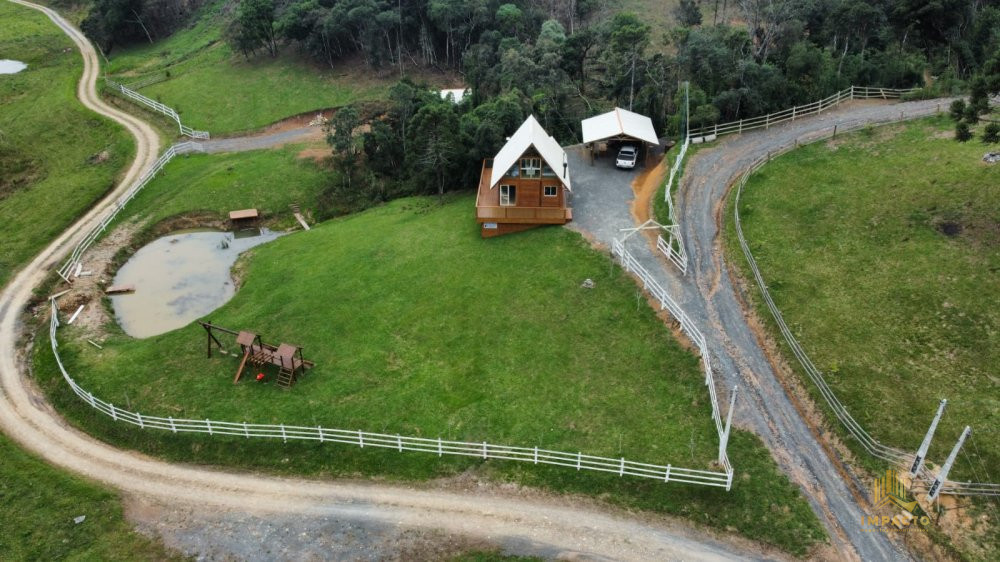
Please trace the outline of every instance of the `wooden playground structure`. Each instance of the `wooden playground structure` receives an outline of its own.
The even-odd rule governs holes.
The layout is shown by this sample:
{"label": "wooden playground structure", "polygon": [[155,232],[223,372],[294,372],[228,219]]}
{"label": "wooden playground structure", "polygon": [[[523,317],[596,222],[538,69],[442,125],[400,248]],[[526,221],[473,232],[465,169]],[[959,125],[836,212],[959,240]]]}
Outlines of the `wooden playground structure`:
{"label": "wooden playground structure", "polygon": [[232,383],[237,384],[248,364],[262,370],[263,366],[271,365],[278,367],[277,385],[283,389],[289,389],[306,370],[315,366],[314,362],[305,360],[303,354],[301,346],[283,343],[277,346],[264,343],[259,335],[246,331],[236,331],[214,325],[209,322],[199,322],[207,334],[207,356],[211,359],[213,343],[225,354],[225,348],[212,331],[216,331],[236,337],[235,341],[241,348],[241,360]]}

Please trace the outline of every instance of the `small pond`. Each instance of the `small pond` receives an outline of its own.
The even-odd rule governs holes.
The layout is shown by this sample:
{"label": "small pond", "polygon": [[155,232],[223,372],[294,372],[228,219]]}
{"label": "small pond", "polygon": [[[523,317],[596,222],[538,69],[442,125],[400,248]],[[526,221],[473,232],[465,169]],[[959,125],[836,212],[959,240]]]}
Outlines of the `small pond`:
{"label": "small pond", "polygon": [[184,326],[216,309],[233,297],[235,289],[230,272],[240,253],[276,238],[281,235],[264,229],[234,233],[213,231],[183,231],[159,238],[140,249],[120,268],[113,280],[113,285],[134,285],[135,293],[110,296],[117,321],[128,335],[138,338],[144,338],[164,333]]}
{"label": "small pond", "polygon": [[0,74],[15,74],[27,68],[27,64],[20,61],[5,59],[0,59]]}

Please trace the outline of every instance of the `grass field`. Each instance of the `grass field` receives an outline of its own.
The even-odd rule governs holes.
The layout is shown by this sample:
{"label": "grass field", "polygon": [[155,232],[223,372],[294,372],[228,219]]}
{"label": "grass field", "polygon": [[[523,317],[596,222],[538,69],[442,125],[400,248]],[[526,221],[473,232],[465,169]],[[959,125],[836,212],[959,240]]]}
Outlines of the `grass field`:
{"label": "grass field", "polygon": [[[861,132],[801,148],[775,160],[750,179],[740,204],[744,231],[779,309],[807,352],[856,419],[877,439],[906,450],[916,450],[942,396],[950,400],[928,458],[942,463],[964,426],[971,425],[974,433],[952,472],[952,479],[998,482],[1000,458],[1000,348],[997,344],[1000,313],[1000,197],[998,169],[980,162],[986,148],[980,142],[958,143],[951,139],[953,124],[944,117]],[[730,260],[750,276],[730,223],[726,236]],[[778,333],[767,310],[758,305],[759,315]]]}
{"label": "grass field", "polygon": [[[0,512],[3,518],[3,531],[0,535],[0,557],[4,560],[169,560],[181,558],[165,550],[159,544],[136,533],[124,522],[120,501],[116,495],[88,482],[66,475],[21,450],[0,434]],[[73,523],[75,518],[81,515],[87,517],[79,524]]]}
{"label": "grass field", "polygon": [[239,53],[234,53],[221,38],[223,2],[209,2],[190,26],[152,44],[143,44],[110,53],[109,71],[114,79],[126,84],[169,73],[168,79],[140,89],[141,93],[169,105],[179,112],[185,124],[216,135],[257,129],[290,116],[318,109],[342,106],[353,102],[378,98],[399,76],[391,72],[384,78],[377,77],[374,71],[348,63],[336,69],[309,62],[290,47],[285,47],[277,57],[262,55],[247,60]]}
{"label": "grass field", "polygon": [[317,196],[328,182],[335,181],[335,172],[322,168],[311,159],[296,157],[302,147],[287,146],[277,149],[241,153],[205,154],[189,154],[176,157],[161,175],[157,176],[121,214],[122,219],[140,214],[154,222],[189,211],[208,211],[224,219],[232,209],[257,208],[265,218],[273,220],[277,228],[298,225],[287,206],[297,202],[308,216],[314,209]]}
{"label": "grass field", "polygon": [[26,261],[113,186],[113,180],[135,152],[132,142],[123,129],[83,108],[75,98],[76,85],[82,71],[82,59],[72,42],[41,13],[4,1],[0,6],[0,51],[3,57],[27,62],[29,68],[17,74],[0,76],[0,240],[0,286],[7,281],[15,268]]}
{"label": "grass field", "polygon": [[[473,198],[455,195],[442,207],[432,199],[408,199],[320,225],[260,247],[240,267],[245,281],[236,298],[209,317],[219,325],[259,331],[267,340],[298,342],[318,365],[291,393],[251,382],[232,386],[236,359],[204,356],[204,333],[197,325],[145,340],[134,340],[113,329],[102,350],[74,343],[71,327],[61,348],[70,368],[93,393],[146,413],[252,421],[294,423],[544,447],[695,467],[709,467],[718,445],[697,360],[679,346],[644,302],[637,304],[634,283],[575,234],[555,227],[487,241],[481,240],[471,216]],[[758,439],[740,431],[729,445],[738,483],[732,492],[490,462],[311,444],[209,439],[132,431],[99,417],[69,394],[41,345],[35,369],[51,397],[71,419],[114,443],[172,459],[300,474],[426,479],[472,470],[484,476],[573,493],[592,494],[629,507],[683,515],[699,523],[737,531],[796,553],[804,553],[825,535],[798,491],[780,474]],[[176,161],[135,200],[129,212],[160,217],[194,209],[232,209],[252,181],[267,186],[264,170],[286,180],[279,189],[302,189],[307,201],[312,164],[297,162],[290,148],[284,152],[192,157]],[[276,189],[253,200],[282,209],[284,195]],[[584,278],[596,279],[597,289],[580,289]]]}

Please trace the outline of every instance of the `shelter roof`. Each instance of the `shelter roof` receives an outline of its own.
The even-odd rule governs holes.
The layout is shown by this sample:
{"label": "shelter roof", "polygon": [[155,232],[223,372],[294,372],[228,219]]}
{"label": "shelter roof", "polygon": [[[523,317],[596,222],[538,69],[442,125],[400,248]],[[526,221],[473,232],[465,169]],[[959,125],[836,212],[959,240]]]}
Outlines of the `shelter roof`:
{"label": "shelter roof", "polygon": [[610,112],[595,116],[582,121],[583,142],[588,143],[624,135],[633,138],[652,144],[658,144],[658,139],[652,122],[649,117],[616,107]]}
{"label": "shelter roof", "polygon": [[566,188],[572,190],[568,170],[563,165],[568,162],[565,151],[554,138],[548,135],[532,114],[530,115],[495,156],[491,173],[490,188],[495,187],[500,180],[506,173],[530,147],[534,147],[548,166],[554,170],[562,183]]}

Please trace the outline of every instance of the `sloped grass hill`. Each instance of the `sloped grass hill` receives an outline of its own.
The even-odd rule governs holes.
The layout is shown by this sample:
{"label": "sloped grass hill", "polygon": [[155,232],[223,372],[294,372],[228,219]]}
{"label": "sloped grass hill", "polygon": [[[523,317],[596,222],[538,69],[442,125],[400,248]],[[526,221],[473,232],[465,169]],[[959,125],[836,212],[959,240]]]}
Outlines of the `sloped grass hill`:
{"label": "sloped grass hill", "polygon": [[[123,519],[120,501],[116,495],[93,484],[64,474],[18,448],[5,437],[0,435],[0,513],[3,517],[3,531],[0,535],[0,558],[7,560],[114,560],[132,559],[153,560],[183,560],[178,554],[169,552],[160,545],[133,531]],[[73,521],[78,516],[86,516],[80,524]]]}
{"label": "sloped grass hill", "polygon": [[135,152],[131,140],[122,128],[82,107],[76,97],[76,86],[82,72],[82,60],[73,43],[42,13],[8,2],[0,4],[0,57],[23,61],[29,66],[20,73],[0,76],[0,234],[0,285],[4,285],[17,267],[25,262],[113,186],[114,179]]}
{"label": "sloped grass hill", "polygon": [[[1000,479],[1000,427],[1000,346],[996,345],[1000,314],[1000,172],[980,161],[986,148],[979,142],[956,143],[945,117],[874,129],[801,148],[775,160],[750,179],[740,204],[744,231],[778,307],[806,350],[853,415],[879,440],[908,450],[917,448],[942,396],[950,400],[928,457],[942,463],[965,425],[974,426],[973,443],[956,466],[955,479],[983,480],[985,467],[992,471],[992,482]],[[732,231],[729,241],[735,263],[745,264]]]}
{"label": "sloped grass hill", "polygon": [[286,46],[277,57],[261,55],[248,59],[231,49],[222,38],[224,2],[208,2],[193,20],[190,26],[152,44],[143,44],[111,52],[108,70],[114,80],[127,84],[139,84],[148,80],[161,80],[138,90],[143,94],[172,107],[179,112],[185,124],[217,135],[258,129],[281,119],[313,110],[346,105],[358,101],[378,98],[398,76],[394,74],[383,81],[372,75],[371,71],[346,64],[336,69],[311,63]]}
{"label": "sloped grass hill", "polygon": [[[562,228],[546,228],[487,241],[480,239],[471,216],[473,197],[461,195],[439,206],[435,199],[406,199],[296,233],[255,249],[240,267],[244,283],[234,299],[209,317],[218,325],[261,332],[266,341],[297,342],[317,365],[288,393],[250,379],[236,386],[231,383],[238,361],[232,357],[205,358],[205,333],[197,324],[144,341],[111,334],[101,350],[73,338],[73,326],[63,331],[63,358],[80,383],[98,395],[144,413],[224,420],[314,425],[549,448],[700,468],[711,467],[718,444],[697,359],[679,345],[645,302],[637,299],[636,285],[605,257],[591,250],[578,235]],[[35,368],[53,399],[72,420],[116,443],[179,460],[241,466],[294,474],[370,475],[393,479],[423,479],[473,471],[483,476],[570,492],[593,494],[620,505],[682,515],[717,528],[734,528],[746,535],[803,554],[825,534],[795,487],[779,472],[757,439],[737,431],[730,448],[738,472],[733,492],[504,462],[449,458],[322,444],[178,436],[116,426],[75,399],[62,382],[44,345],[39,347]],[[587,277],[597,281],[594,290],[579,286]]]}

